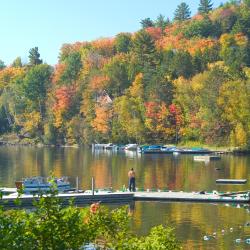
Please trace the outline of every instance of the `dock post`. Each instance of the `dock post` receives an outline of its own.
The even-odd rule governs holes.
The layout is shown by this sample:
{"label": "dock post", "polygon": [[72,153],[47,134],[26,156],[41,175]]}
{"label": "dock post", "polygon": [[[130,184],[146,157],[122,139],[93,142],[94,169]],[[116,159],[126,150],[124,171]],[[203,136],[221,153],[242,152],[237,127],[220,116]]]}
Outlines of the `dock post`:
{"label": "dock post", "polygon": [[76,180],[76,191],[78,194],[79,190],[79,179],[77,175]]}
{"label": "dock post", "polygon": [[92,177],[92,195],[94,195],[95,184],[94,177]]}

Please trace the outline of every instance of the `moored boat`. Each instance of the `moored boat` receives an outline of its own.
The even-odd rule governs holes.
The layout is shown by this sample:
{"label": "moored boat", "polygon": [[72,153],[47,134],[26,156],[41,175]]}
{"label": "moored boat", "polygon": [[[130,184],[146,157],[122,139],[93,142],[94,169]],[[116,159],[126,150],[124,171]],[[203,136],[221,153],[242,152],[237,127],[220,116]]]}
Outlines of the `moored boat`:
{"label": "moored boat", "polygon": [[71,186],[69,180],[68,182],[68,177],[64,177],[58,178],[54,177],[49,179],[44,177],[37,176],[35,177],[24,178],[22,181],[16,181],[16,185],[17,189],[23,189],[23,192],[26,193],[49,192],[54,186],[59,192],[63,192],[71,190]]}
{"label": "moored boat", "polygon": [[129,150],[136,151],[138,146],[137,144],[128,144],[125,146],[125,150]]}

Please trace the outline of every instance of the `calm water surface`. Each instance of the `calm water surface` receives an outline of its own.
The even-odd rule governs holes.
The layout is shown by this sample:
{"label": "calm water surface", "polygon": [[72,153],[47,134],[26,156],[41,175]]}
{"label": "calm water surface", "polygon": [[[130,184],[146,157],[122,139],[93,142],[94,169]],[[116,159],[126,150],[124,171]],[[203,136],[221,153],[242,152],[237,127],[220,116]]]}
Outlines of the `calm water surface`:
{"label": "calm water surface", "polygon": [[[18,147],[0,147],[0,186],[13,187],[15,181],[23,177],[36,176],[48,176],[52,170],[56,176],[70,176],[73,184],[75,177],[79,177],[81,189],[89,189],[91,185],[91,176],[95,177],[96,188],[112,187],[116,190],[127,184],[127,173],[130,168],[135,167],[137,187],[150,188],[167,188],[172,190],[195,191],[205,190],[210,191],[231,191],[250,190],[250,182],[244,185],[216,185],[215,180],[219,178],[227,178],[248,179],[250,172],[250,156],[222,156],[221,160],[211,162],[207,164],[193,161],[193,156],[189,155],[174,156],[170,155],[138,155],[132,152],[128,153],[123,152],[119,153],[98,151],[94,152],[87,148],[40,148]],[[153,202],[136,202],[133,214],[134,214],[133,227],[135,231],[141,234],[146,234],[152,226],[160,224],[170,225],[175,228],[177,237],[182,243],[184,249],[250,249],[250,245],[245,242],[238,243],[234,241],[239,238],[245,240],[250,237],[250,227],[245,224],[250,221],[250,208],[246,206],[234,206],[222,204],[171,203]],[[212,235],[216,232],[216,237],[206,241],[202,238],[206,235]]]}

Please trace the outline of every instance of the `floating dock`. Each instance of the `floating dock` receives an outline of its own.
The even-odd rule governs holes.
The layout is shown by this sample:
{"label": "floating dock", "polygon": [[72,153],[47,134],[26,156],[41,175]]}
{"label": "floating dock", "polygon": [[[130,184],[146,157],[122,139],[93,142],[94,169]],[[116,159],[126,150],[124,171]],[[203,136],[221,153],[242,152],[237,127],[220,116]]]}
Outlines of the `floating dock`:
{"label": "floating dock", "polygon": [[[59,194],[58,196],[62,201],[65,206],[69,204],[72,199],[74,200],[74,204],[80,206],[84,205],[88,205],[92,203],[101,201],[104,204],[129,204],[135,201],[155,201],[178,202],[186,202],[209,203],[250,203],[250,192],[230,193],[219,193],[215,191],[211,193],[204,192],[194,192],[172,191],[161,191],[159,190],[155,192],[146,191],[140,192],[102,192],[94,193],[94,195],[90,193],[67,193]],[[6,207],[13,208],[18,206],[15,201],[17,197],[17,192],[9,195],[3,195],[0,200],[0,204]],[[20,198],[21,204],[19,207],[24,208],[29,208],[33,206],[33,201],[39,199],[38,196],[23,194]]]}
{"label": "floating dock", "polygon": [[218,155],[198,155],[193,157],[194,161],[199,161],[208,162],[214,160],[218,160],[222,158]]}
{"label": "floating dock", "polygon": [[229,196],[221,194],[217,192],[210,193],[190,192],[176,192],[171,191],[167,192],[135,192],[134,197],[135,201],[158,201],[179,202],[195,202],[199,203],[203,202],[210,203],[247,203],[250,201],[248,193],[237,194]]}
{"label": "floating dock", "polygon": [[247,183],[247,180],[245,179],[217,179],[216,182],[218,184],[243,184]]}

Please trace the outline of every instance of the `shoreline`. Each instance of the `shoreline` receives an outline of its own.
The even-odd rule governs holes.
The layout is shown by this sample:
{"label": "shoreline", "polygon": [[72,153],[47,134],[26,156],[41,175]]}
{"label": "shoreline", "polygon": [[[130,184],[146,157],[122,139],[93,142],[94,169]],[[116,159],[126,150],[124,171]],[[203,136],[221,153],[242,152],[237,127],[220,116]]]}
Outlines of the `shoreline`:
{"label": "shoreline", "polygon": [[[88,144],[46,144],[39,142],[37,143],[33,141],[29,141],[25,140],[26,141],[20,140],[22,141],[10,140],[0,140],[0,148],[1,146],[12,147],[19,147],[17,146],[24,147],[36,147],[41,148],[45,147],[60,148],[79,148],[83,146],[87,146],[90,147],[90,145]],[[204,145],[200,144],[201,145],[197,145],[197,147],[203,147],[214,152],[216,154],[223,154],[242,155],[246,155],[250,154],[250,149],[243,149],[236,147],[235,147],[215,146]],[[183,144],[178,147],[182,148],[192,148],[193,146]]]}

